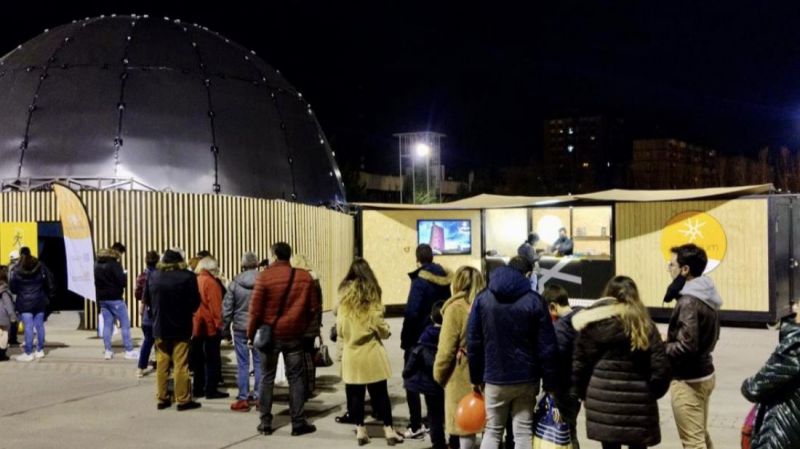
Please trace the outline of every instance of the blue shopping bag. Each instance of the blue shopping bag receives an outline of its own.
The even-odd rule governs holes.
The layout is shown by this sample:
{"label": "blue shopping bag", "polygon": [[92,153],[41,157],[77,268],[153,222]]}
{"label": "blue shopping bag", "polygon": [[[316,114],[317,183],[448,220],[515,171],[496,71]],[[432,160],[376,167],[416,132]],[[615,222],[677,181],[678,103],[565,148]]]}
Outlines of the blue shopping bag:
{"label": "blue shopping bag", "polygon": [[557,414],[553,398],[548,394],[543,397],[539,402],[534,418],[534,432],[532,445],[533,449],[572,449],[570,433],[571,430],[570,425],[563,421]]}

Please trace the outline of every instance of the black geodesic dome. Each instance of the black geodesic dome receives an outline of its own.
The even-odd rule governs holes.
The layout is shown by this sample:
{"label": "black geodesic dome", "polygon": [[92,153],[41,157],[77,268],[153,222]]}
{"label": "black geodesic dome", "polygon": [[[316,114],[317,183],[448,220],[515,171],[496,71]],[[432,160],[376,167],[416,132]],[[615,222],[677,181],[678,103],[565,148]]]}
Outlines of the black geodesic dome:
{"label": "black geodesic dome", "polygon": [[0,61],[0,177],[6,185],[14,180],[64,178],[135,180],[138,185],[181,192],[204,193],[214,192],[264,198],[281,198],[314,204],[344,201],[344,190],[334,156],[308,102],[279,73],[251,51],[202,26],[162,17],[111,15],[77,21],[48,30],[6,54]]}

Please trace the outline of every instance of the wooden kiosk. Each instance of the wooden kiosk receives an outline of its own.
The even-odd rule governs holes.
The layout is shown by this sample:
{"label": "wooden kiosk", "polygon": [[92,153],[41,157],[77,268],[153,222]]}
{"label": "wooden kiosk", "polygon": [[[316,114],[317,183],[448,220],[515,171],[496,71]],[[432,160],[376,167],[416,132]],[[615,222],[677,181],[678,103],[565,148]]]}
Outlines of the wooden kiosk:
{"label": "wooden kiosk", "polygon": [[[462,223],[461,230],[470,229],[470,249],[457,254],[436,256],[436,261],[452,271],[464,264],[486,270],[487,261],[513,257],[530,230],[542,236],[536,247],[544,253],[540,263],[540,285],[556,282],[566,287],[573,301],[585,305],[599,297],[607,280],[615,274],[626,274],[637,282],[644,301],[656,318],[668,316],[671,305],[661,302],[670,279],[666,267],[672,246],[693,242],[706,249],[710,260],[707,274],[714,280],[723,299],[722,318],[727,321],[773,322],[790,313],[791,305],[800,295],[800,269],[800,226],[792,226],[800,195],[771,195],[772,185],[764,185],[688,190],[652,191],[612,190],[581,195],[549,197],[520,197],[481,195],[449,203],[417,205],[362,203],[357,225],[359,253],[370,262],[384,290],[384,302],[390,306],[404,306],[410,282],[406,273],[415,269],[414,247],[431,237],[420,233],[420,222],[457,221]],[[573,256],[557,257],[546,254],[559,227],[565,228],[575,247]]]}

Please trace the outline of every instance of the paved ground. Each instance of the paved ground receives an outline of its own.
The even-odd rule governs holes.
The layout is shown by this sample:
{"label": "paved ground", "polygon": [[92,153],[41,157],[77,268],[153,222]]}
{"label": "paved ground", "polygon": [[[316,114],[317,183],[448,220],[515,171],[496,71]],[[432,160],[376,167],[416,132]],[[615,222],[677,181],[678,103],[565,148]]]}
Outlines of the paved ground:
{"label": "paved ground", "polygon": [[[178,413],[175,409],[156,411],[154,377],[135,378],[135,362],[122,359],[121,348],[117,348],[117,357],[109,362],[102,359],[102,343],[92,332],[76,331],[78,317],[76,313],[67,312],[51,316],[47,331],[47,358],[29,363],[10,362],[0,363],[0,448],[89,448],[102,446],[120,448],[212,448],[315,447],[329,449],[357,447],[352,428],[334,422],[333,417],[341,413],[345,399],[336,366],[319,371],[319,394],[306,406],[319,432],[305,437],[291,437],[285,389],[279,389],[279,401],[275,406],[277,432],[268,438],[257,434],[258,415],[255,411],[245,414],[228,411],[229,400],[201,400],[203,407],[198,410]],[[749,407],[739,392],[741,381],[757,370],[776,345],[777,332],[767,330],[724,328],[716,354],[718,372],[717,387],[712,397],[711,432],[716,448],[739,448],[739,431],[741,422]],[[402,358],[399,348],[400,319],[390,319],[394,334],[387,345],[396,375],[389,385],[397,424],[402,427],[408,418],[399,376]],[[660,400],[663,441],[659,448],[680,449],[668,398]],[[230,386],[227,391],[235,394],[235,363],[231,347],[224,347],[225,375]],[[380,425],[375,423],[369,426],[374,439],[370,446],[384,446]],[[426,448],[431,445],[426,441],[407,441],[405,448]],[[584,440],[583,448],[599,448],[599,444]],[[578,432],[584,436],[585,430],[581,415]],[[325,315],[326,331],[333,317]]]}

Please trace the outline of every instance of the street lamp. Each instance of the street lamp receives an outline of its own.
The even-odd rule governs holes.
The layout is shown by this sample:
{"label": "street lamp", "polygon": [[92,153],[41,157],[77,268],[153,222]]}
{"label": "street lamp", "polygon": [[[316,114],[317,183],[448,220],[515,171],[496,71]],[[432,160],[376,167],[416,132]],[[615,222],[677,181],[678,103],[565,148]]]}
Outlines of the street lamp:
{"label": "street lamp", "polygon": [[418,142],[414,147],[416,152],[417,157],[421,159],[426,158],[430,155],[431,150],[430,146],[426,143],[422,142]]}

